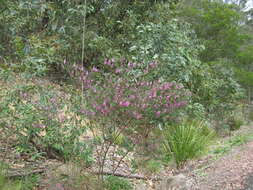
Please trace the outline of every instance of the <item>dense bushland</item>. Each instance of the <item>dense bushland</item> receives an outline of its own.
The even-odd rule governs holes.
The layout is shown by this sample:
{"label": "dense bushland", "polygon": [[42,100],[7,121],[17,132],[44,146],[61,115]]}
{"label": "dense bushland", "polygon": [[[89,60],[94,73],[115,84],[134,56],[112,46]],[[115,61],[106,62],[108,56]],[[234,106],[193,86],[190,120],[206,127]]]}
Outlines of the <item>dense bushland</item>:
{"label": "dense bushland", "polygon": [[[213,129],[218,133],[223,130],[233,131],[239,129],[248,110],[239,108],[244,107],[251,101],[252,79],[252,9],[246,9],[246,0],[229,2],[201,0],[151,0],[147,1],[101,0],[82,1],[34,0],[18,1],[2,0],[0,6],[0,77],[1,81],[0,108],[0,129],[6,137],[14,135],[16,151],[31,155],[35,154],[34,160],[42,156],[63,161],[79,161],[86,167],[92,167],[96,162],[99,184],[114,189],[132,188],[126,181],[113,177],[104,178],[104,170],[110,168],[113,175],[117,172],[122,162],[130,153],[134,153],[133,166],[137,158],[148,157],[146,161],[150,171],[157,172],[163,163],[174,159],[178,167],[183,166],[187,160],[196,158],[206,150],[214,134]],[[46,78],[63,85],[47,84]],[[116,161],[115,155],[121,158]],[[251,111],[248,118],[252,118]]]}

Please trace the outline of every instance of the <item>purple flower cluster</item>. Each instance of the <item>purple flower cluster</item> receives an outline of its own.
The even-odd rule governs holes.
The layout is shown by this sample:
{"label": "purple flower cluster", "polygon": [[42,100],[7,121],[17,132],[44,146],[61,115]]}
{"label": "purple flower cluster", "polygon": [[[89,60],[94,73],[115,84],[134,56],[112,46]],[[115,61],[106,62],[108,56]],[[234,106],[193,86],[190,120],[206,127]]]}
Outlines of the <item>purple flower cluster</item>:
{"label": "purple flower cluster", "polygon": [[110,66],[110,67],[114,67],[115,60],[114,59],[110,60],[111,59],[106,59],[104,62],[104,64]]}
{"label": "purple flower cluster", "polygon": [[[162,82],[158,80],[152,81],[148,81],[143,77],[131,78],[127,73],[134,71],[134,69],[138,67],[138,64],[130,62],[126,64],[122,64],[119,68],[114,60],[105,59],[104,64],[105,66],[111,69],[110,72],[103,72],[94,67],[89,71],[76,67],[80,73],[80,80],[82,81],[84,88],[84,95],[86,98],[88,104],[86,109],[80,111],[84,114],[96,119],[105,117],[113,119],[117,118],[117,120],[131,120],[149,122],[155,119],[160,119],[168,116],[176,110],[186,105],[187,102],[182,100],[183,99],[184,91],[183,87],[173,82]],[[158,67],[158,62],[152,62],[143,70],[143,74],[145,75]]]}

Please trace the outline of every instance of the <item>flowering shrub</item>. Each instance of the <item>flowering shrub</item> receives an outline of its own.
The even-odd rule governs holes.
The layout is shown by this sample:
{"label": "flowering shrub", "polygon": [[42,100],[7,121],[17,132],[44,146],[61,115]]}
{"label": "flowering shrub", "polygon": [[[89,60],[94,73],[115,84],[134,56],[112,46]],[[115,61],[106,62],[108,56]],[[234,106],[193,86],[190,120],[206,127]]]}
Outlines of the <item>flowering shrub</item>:
{"label": "flowering shrub", "polygon": [[[118,63],[114,60],[104,60],[103,70],[95,67],[88,70],[80,66],[74,66],[70,73],[81,82],[85,101],[87,106],[79,111],[85,115],[96,124],[90,127],[98,146],[96,149],[98,158],[99,172],[102,175],[107,155],[112,149],[117,150],[116,146],[123,146],[126,150],[123,154],[119,162],[113,170],[115,172],[121,161],[136,144],[140,145],[145,142],[149,134],[152,130],[156,122],[163,122],[169,119],[176,110],[186,105],[185,96],[185,91],[182,85],[172,82],[167,82],[160,80],[150,80],[152,75],[158,67],[158,62],[153,62],[145,66],[135,63],[122,61]],[[66,68],[71,66],[65,63]]]}
{"label": "flowering shrub", "polygon": [[133,75],[134,71],[138,70],[139,64],[129,62],[128,64],[121,63],[119,67],[114,60],[105,60],[104,65],[108,67],[108,72],[103,72],[94,66],[91,70],[85,70],[81,67],[75,67],[75,73],[79,73],[79,78],[83,84],[85,100],[87,100],[87,108],[80,111],[93,119],[98,120],[102,117],[106,117],[110,120],[120,122],[133,121],[139,123],[151,124],[154,121],[163,121],[169,119],[172,113],[174,113],[177,109],[186,105],[186,102],[183,98],[186,93],[185,92],[182,85],[171,82],[166,82],[159,80],[149,81],[146,76],[157,68],[158,64],[157,62],[152,62],[145,68],[141,74],[137,75]]}

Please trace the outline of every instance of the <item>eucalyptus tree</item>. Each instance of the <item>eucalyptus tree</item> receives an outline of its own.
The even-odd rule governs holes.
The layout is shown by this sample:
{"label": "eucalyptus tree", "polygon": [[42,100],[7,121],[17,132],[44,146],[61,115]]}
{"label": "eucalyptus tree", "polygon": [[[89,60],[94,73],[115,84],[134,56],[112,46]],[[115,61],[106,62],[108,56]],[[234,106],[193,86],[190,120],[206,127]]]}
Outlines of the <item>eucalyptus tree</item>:
{"label": "eucalyptus tree", "polygon": [[[2,35],[0,36],[2,46],[1,53],[9,56],[21,58],[24,53],[29,53],[33,49],[32,45],[37,39],[41,42],[40,47],[45,49],[49,47],[45,44],[50,42],[52,47],[58,47],[50,54],[55,54],[56,59],[52,62],[61,62],[65,59],[74,62],[81,62],[82,45],[81,41],[84,24],[86,29],[85,34],[84,64],[97,64],[102,58],[115,56],[118,57],[122,56],[128,48],[129,37],[134,31],[135,27],[141,23],[148,21],[153,21],[157,14],[156,7],[160,5],[167,4],[166,8],[171,9],[177,4],[179,0],[153,0],[143,1],[131,0],[127,1],[123,0],[90,0],[86,1],[80,0],[28,0],[24,1],[20,0],[1,0],[0,11],[4,13],[0,15]],[[13,42],[7,46],[7,41]],[[86,22],[83,24],[84,16]],[[42,39],[48,39],[45,41]]]}
{"label": "eucalyptus tree", "polygon": [[245,20],[244,14],[238,7],[238,5],[232,4],[226,4],[221,1],[197,0],[191,0],[191,3],[186,4],[182,4],[182,11],[180,16],[186,20],[191,23],[197,34],[200,39],[202,39],[206,47],[206,49],[202,53],[200,58],[204,61],[213,61],[221,58],[234,59],[240,47],[246,42],[248,38],[247,34],[243,30],[243,24]]}

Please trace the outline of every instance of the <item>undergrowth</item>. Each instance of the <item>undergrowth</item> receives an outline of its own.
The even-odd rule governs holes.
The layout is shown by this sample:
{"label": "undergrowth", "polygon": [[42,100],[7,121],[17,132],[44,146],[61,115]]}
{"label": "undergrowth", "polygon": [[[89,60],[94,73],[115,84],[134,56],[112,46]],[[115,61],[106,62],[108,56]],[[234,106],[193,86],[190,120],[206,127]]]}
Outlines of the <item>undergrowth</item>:
{"label": "undergrowth", "polygon": [[34,188],[38,183],[39,179],[39,175],[34,175],[20,178],[12,179],[8,179],[2,171],[0,174],[0,190],[34,190]]}
{"label": "undergrowth", "polygon": [[209,143],[213,136],[214,135],[212,131],[208,129],[206,125],[203,124],[205,123],[199,122],[187,122],[178,126],[168,126],[165,139],[165,149],[172,155],[175,160],[177,167],[183,166],[186,162],[187,160],[196,158],[204,153],[207,149]]}
{"label": "undergrowth", "polygon": [[218,145],[217,142],[219,140],[214,141],[214,143],[213,147],[216,147],[208,152],[211,154],[213,154],[217,156],[218,157],[223,155],[231,151],[232,148],[238,146],[245,144],[253,140],[253,131],[251,130],[246,133],[236,135],[229,138],[224,141],[221,141]]}
{"label": "undergrowth", "polygon": [[119,177],[113,176],[109,176],[105,178],[105,188],[108,190],[132,190],[133,188],[133,187],[129,181],[125,179]]}

